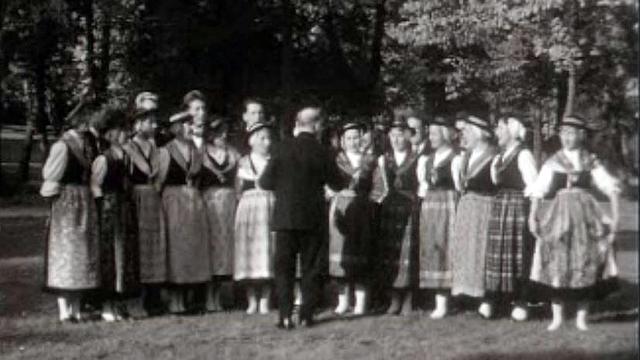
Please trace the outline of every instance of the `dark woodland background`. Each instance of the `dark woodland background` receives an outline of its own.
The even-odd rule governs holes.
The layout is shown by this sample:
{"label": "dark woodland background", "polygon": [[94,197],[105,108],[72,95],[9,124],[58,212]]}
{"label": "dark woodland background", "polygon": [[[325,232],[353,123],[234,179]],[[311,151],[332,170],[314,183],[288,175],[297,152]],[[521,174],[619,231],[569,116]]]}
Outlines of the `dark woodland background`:
{"label": "dark woodland background", "polygon": [[29,179],[29,164],[41,161],[52,140],[64,129],[64,117],[88,88],[104,100],[128,107],[137,92],[146,90],[158,93],[164,115],[178,110],[183,94],[196,88],[207,94],[212,111],[224,116],[239,128],[242,99],[256,96],[267,102],[269,114],[285,128],[290,126],[292,115],[301,104],[321,105],[334,121],[356,118],[368,120],[389,118],[395,109],[411,107],[428,115],[483,108],[493,120],[502,109],[517,110],[529,116],[533,123],[533,147],[539,160],[554,149],[553,137],[560,116],[574,112],[588,118],[599,130],[592,135],[592,146],[613,170],[625,178],[635,177],[637,170],[638,80],[638,11],[636,1],[580,0],[520,0],[498,1],[466,0],[220,0],[216,1],[194,0],[2,0],[0,8],[0,130],[21,134],[12,140],[2,136],[0,160],[16,166],[0,168],[0,183],[6,192]]}

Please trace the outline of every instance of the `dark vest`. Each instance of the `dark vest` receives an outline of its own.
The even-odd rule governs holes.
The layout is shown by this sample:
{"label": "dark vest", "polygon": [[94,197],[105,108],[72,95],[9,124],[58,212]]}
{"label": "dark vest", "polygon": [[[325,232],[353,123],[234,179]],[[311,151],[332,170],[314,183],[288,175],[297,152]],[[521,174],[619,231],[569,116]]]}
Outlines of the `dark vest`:
{"label": "dark vest", "polygon": [[[129,161],[131,166],[129,166],[129,180],[132,184],[137,185],[144,185],[152,183],[152,176],[148,175],[139,169],[134,161]],[[150,158],[147,158],[144,153],[140,147],[136,142],[132,140],[132,146],[135,150],[140,156],[148,165],[151,170],[152,168]]]}
{"label": "dark vest", "polygon": [[553,197],[560,189],[574,188],[589,189],[591,186],[591,176],[590,171],[581,171],[570,173],[554,172],[548,197]]}
{"label": "dark vest", "polygon": [[498,169],[497,176],[498,182],[497,186],[499,189],[516,190],[524,190],[526,186],[523,178],[518,166],[518,158],[522,148],[516,150],[511,158],[507,160],[509,164],[505,164]]}
{"label": "dark vest", "polygon": [[201,170],[200,186],[204,188],[211,187],[233,187],[235,180],[236,166],[230,167],[229,164],[229,153],[225,158],[224,162],[220,164],[205,151],[204,156],[208,158],[209,162],[217,172],[223,175],[221,180],[211,169],[204,165]]}
{"label": "dark vest", "polygon": [[416,169],[416,158],[413,153],[408,153],[404,162],[399,167],[396,163],[393,153],[387,153],[385,156],[385,173],[390,193],[395,191],[404,193],[407,195],[411,194],[411,197],[416,192],[418,185],[415,169]]}
{"label": "dark vest", "polygon": [[186,185],[187,172],[176,162],[172,156],[170,159],[166,177],[165,182],[164,181],[165,186],[180,185]]}
{"label": "dark vest", "polygon": [[[495,193],[496,189],[491,178],[491,161],[487,161],[480,170],[479,170],[472,176],[467,175],[465,180],[464,178],[463,180],[465,184],[464,188],[466,192],[472,192],[482,194],[490,195]],[[466,155],[462,165],[466,171],[468,171],[469,157]]]}
{"label": "dark vest", "polygon": [[103,192],[107,193],[110,192],[121,193],[126,191],[128,187],[126,183],[130,180],[127,173],[127,164],[126,157],[121,159],[116,159],[110,151],[106,151],[105,155],[107,162],[107,172],[104,179],[102,187]]}
{"label": "dark vest", "polygon": [[85,168],[77,158],[75,154],[70,150],[68,150],[67,163],[60,183],[64,184],[85,185],[89,184],[90,177],[90,173],[89,169]]}
{"label": "dark vest", "polygon": [[451,170],[451,165],[452,161],[455,156],[455,152],[452,151],[450,155],[436,167],[434,167],[435,157],[435,153],[429,156],[426,165],[426,175],[431,190],[454,190],[455,186]]}

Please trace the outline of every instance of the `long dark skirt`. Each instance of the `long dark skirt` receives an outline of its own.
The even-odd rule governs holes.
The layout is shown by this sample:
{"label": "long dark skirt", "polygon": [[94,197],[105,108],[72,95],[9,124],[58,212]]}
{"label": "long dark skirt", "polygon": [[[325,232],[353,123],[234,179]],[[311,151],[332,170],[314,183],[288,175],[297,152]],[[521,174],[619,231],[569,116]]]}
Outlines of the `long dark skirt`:
{"label": "long dark skirt", "polygon": [[528,282],[531,260],[533,253],[533,238],[529,233],[527,223],[529,207],[529,201],[523,195],[523,191],[509,190],[500,190],[493,201],[489,226],[489,235],[487,243],[485,285],[487,293],[493,296],[511,298],[523,296]]}
{"label": "long dark skirt", "polygon": [[366,271],[369,264],[369,256],[371,249],[371,204],[367,197],[361,196],[347,196],[339,194],[332,199],[329,215],[329,275],[336,278],[357,279],[367,275]]}
{"label": "long dark skirt", "polygon": [[134,206],[126,195],[118,193],[105,193],[101,201],[100,212],[100,239],[102,288],[106,294],[122,296],[135,296],[139,289],[139,280],[137,222]]}
{"label": "long dark skirt", "polygon": [[52,291],[67,291],[90,290],[98,289],[101,285],[100,268],[100,250],[98,236],[97,216],[94,201],[88,186],[78,185],[64,185],[59,195],[52,201],[48,229],[45,258],[45,289]]}
{"label": "long dark skirt", "polygon": [[139,255],[140,279],[141,283],[146,284],[155,284],[167,281],[167,247],[166,238],[161,234],[162,220],[162,203],[160,194],[150,185],[136,185],[133,190],[133,194],[136,210],[136,216],[138,223],[138,233]]}
{"label": "long dark skirt", "polygon": [[602,298],[615,288],[618,271],[613,250],[605,245],[609,227],[602,221],[603,215],[599,205],[593,196],[583,189],[574,188],[559,191],[540,220],[540,239],[536,242],[530,279],[535,281],[536,290],[551,299],[589,300]]}
{"label": "long dark skirt", "polygon": [[414,240],[415,235],[414,228],[416,212],[413,199],[397,192],[391,192],[383,201],[380,209],[381,231],[381,238],[380,249],[384,264],[384,276],[386,284],[398,289],[404,289],[413,286],[415,281],[415,273],[417,270],[416,262],[414,258],[416,242]]}
{"label": "long dark skirt", "polygon": [[211,250],[211,262],[212,276],[232,277],[234,270],[234,230],[236,206],[236,195],[233,188],[225,187],[212,187],[207,189],[203,192],[203,196],[207,209],[210,233],[209,238]]}
{"label": "long dark skirt", "polygon": [[449,245],[452,240],[455,226],[455,216],[458,197],[456,190],[436,190],[427,192],[421,206],[419,230],[419,288],[442,289],[451,288],[451,258]]}
{"label": "long dark skirt", "polygon": [[162,199],[164,216],[162,228],[167,240],[168,266],[168,282],[176,285],[204,283],[211,278],[210,258],[209,231],[205,205],[199,190],[190,186],[169,186],[164,189]]}

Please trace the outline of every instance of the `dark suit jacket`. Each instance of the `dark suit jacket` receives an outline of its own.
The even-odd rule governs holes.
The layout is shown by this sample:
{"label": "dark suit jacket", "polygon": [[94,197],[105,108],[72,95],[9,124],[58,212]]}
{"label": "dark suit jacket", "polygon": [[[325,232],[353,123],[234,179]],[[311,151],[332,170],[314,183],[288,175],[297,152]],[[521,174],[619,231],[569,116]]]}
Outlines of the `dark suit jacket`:
{"label": "dark suit jacket", "polygon": [[337,166],[329,151],[318,142],[311,133],[300,133],[298,137],[285,139],[275,146],[271,159],[258,180],[258,184],[264,189],[274,191],[275,197],[275,203],[272,224],[272,230],[276,231],[287,230],[310,230],[315,229],[322,225],[326,216],[325,211],[324,188],[325,183],[335,190],[340,190],[343,186]]}

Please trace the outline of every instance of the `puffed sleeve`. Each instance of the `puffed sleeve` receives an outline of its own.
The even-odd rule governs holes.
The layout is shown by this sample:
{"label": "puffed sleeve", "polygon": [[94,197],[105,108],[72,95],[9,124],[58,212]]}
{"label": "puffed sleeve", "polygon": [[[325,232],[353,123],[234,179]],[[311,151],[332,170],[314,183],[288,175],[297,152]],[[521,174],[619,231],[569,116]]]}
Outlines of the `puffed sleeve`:
{"label": "puffed sleeve", "polygon": [[527,186],[527,190],[525,192],[525,196],[539,199],[543,198],[550,190],[552,186],[555,165],[552,162],[548,160],[542,167],[535,181],[529,186]]}
{"label": "puffed sleeve", "polygon": [[452,176],[456,190],[461,191],[462,191],[462,181],[461,177],[462,167],[462,156],[459,154],[453,158],[451,165],[451,168]]}
{"label": "puffed sleeve", "polygon": [[590,173],[592,180],[596,187],[606,195],[610,197],[621,192],[620,181],[609,172],[605,168],[597,159]]}
{"label": "puffed sleeve", "polygon": [[523,149],[518,156],[518,167],[521,174],[526,187],[524,191],[525,196],[529,196],[530,192],[529,188],[532,187],[536,180],[538,174],[535,160],[533,155],[529,149]]}
{"label": "puffed sleeve", "polygon": [[59,182],[62,178],[67,165],[68,157],[68,150],[66,145],[63,142],[59,141],[52,146],[42,171],[43,177],[43,183],[40,190],[41,197],[49,197],[58,195],[60,191],[60,184]]}
{"label": "puffed sleeve", "polygon": [[419,186],[417,196],[423,198],[426,194],[429,188],[429,184],[426,179],[426,166],[428,158],[426,155],[421,155],[418,159],[416,171],[416,174]]}
{"label": "puffed sleeve", "polygon": [[94,161],[92,165],[91,174],[91,179],[90,184],[92,195],[93,193],[94,198],[99,198],[103,196],[102,187],[105,177],[107,173],[107,163],[105,155],[99,155]]}

